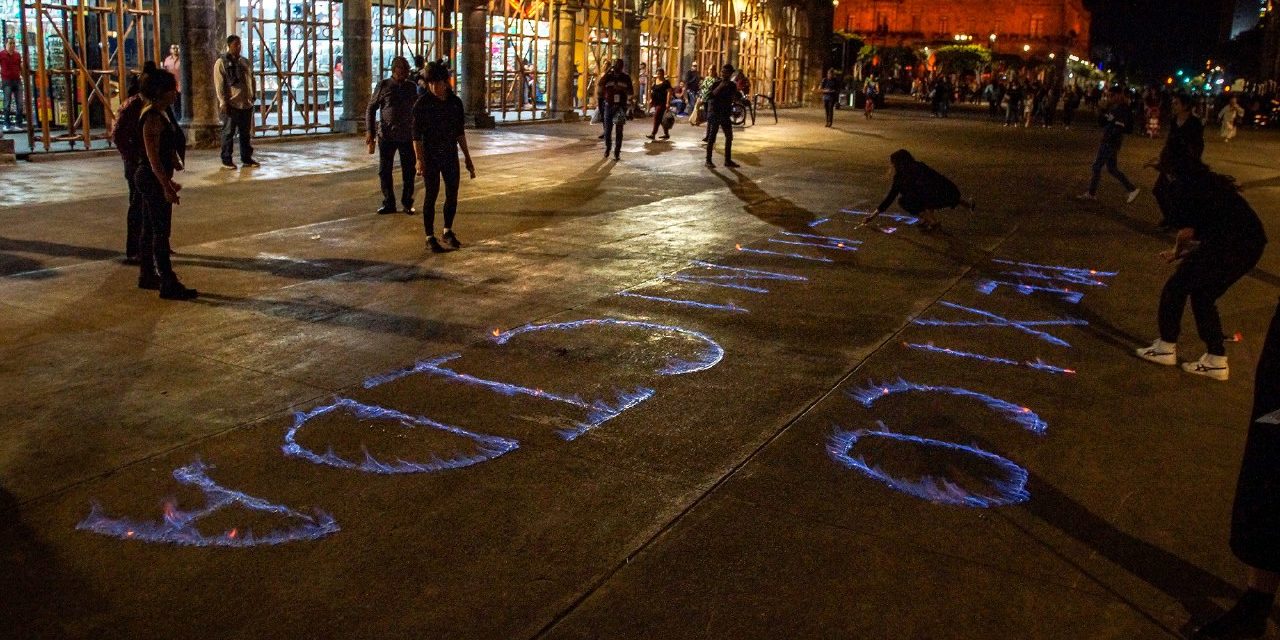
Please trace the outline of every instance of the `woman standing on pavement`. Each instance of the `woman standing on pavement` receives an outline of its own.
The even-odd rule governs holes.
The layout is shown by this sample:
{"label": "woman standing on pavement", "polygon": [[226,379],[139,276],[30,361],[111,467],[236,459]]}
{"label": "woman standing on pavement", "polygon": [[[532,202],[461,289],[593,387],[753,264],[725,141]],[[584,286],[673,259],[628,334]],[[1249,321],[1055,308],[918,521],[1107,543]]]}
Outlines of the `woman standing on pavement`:
{"label": "woman standing on pavement", "polygon": [[669,139],[669,128],[663,124],[666,113],[670,107],[672,88],[665,75],[665,70],[660,68],[656,74],[656,80],[649,91],[650,106],[654,109],[653,131],[646,137],[650,140],[654,140],[660,126],[664,129],[662,139]]}
{"label": "woman standing on pavement", "polygon": [[1280,305],[1278,305],[1265,340],[1257,370],[1252,414],[1234,501],[1230,542],[1233,553],[1248,566],[1248,590],[1231,610],[1198,629],[1192,637],[1200,640],[1258,638],[1264,635],[1280,582],[1280,418],[1277,414],[1280,409]]}
{"label": "woman standing on pavement", "polygon": [[[1184,154],[1196,161],[1201,161],[1204,149],[1204,124],[1194,113],[1194,104],[1190,96],[1184,93],[1174,95],[1172,102],[1173,117],[1170,123],[1170,129],[1161,157],[1171,157],[1177,154]],[[1172,205],[1169,199],[1169,177],[1161,171],[1153,188],[1153,195],[1156,199],[1162,214],[1161,228],[1171,226],[1169,214]],[[1160,163],[1158,158],[1148,163],[1149,167],[1158,168]]]}
{"label": "woman standing on pavement", "polygon": [[1172,151],[1161,159],[1160,169],[1169,177],[1169,220],[1178,230],[1174,248],[1161,254],[1169,262],[1182,261],[1165,285],[1159,301],[1158,322],[1160,337],[1149,346],[1136,349],[1137,355],[1144,360],[1170,366],[1177,364],[1177,344],[1184,309],[1189,298],[1199,334],[1206,346],[1206,352],[1199,360],[1181,364],[1184,371],[1222,381],[1229,379],[1224,335],[1216,302],[1231,286],[1254,268],[1261,258],[1267,239],[1261,222],[1230,177],[1214,173],[1204,164],[1184,153]]}
{"label": "woman standing on pavement", "polygon": [[445,186],[443,241],[455,249],[461,248],[461,244],[452,228],[457,209],[460,175],[457,152],[461,149],[470,178],[474,179],[476,175],[465,135],[465,117],[463,104],[448,86],[449,72],[446,65],[437,61],[429,64],[424,75],[428,90],[419,97],[413,109],[414,143],[418,174],[424,177],[426,196],[423,209],[427,248],[434,254],[446,251],[434,235],[435,207],[442,179]]}
{"label": "woman standing on pavement", "polygon": [[825,78],[821,83],[819,89],[822,95],[825,117],[825,127],[833,127],[834,115],[839,92],[839,81],[836,76],[836,69],[829,69]]}
{"label": "woman standing on pavement", "polygon": [[183,285],[174,273],[171,262],[170,236],[173,205],[179,204],[180,185],[172,180],[174,172],[183,168],[181,154],[185,139],[170,115],[170,107],[177,98],[177,81],[171,73],[159,69],[149,71],[141,80],[141,94],[145,103],[139,117],[139,124],[145,157],[136,170],[134,180],[140,196],[143,224],[139,246],[140,271],[138,288],[158,291],[162,299],[189,300],[197,297],[198,292]]}

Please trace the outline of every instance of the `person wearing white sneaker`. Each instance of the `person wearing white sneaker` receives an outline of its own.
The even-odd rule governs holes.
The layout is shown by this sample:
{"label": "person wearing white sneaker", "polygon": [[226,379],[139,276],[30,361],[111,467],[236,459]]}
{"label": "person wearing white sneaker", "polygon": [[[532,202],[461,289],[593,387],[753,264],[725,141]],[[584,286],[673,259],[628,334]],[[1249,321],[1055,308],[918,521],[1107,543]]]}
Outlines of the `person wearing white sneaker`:
{"label": "person wearing white sneaker", "polygon": [[1163,288],[1159,302],[1158,319],[1160,338],[1151,347],[1138,350],[1138,357],[1151,361],[1171,365],[1170,359],[1176,359],[1176,345],[1186,302],[1190,301],[1199,336],[1206,346],[1206,352],[1199,360],[1181,365],[1184,371],[1222,381],[1229,379],[1224,334],[1216,302],[1236,282],[1253,269],[1260,260],[1267,241],[1262,224],[1251,207],[1240,193],[1233,178],[1212,172],[1206,165],[1185,153],[1166,153],[1159,168],[1169,176],[1169,219],[1178,230],[1174,248],[1160,254],[1167,262],[1181,262]]}
{"label": "person wearing white sneaker", "polygon": [[1103,117],[1104,127],[1102,141],[1092,168],[1092,178],[1087,192],[1078,198],[1082,200],[1095,200],[1100,183],[1102,172],[1104,168],[1124,186],[1128,195],[1126,200],[1131,203],[1136,199],[1140,191],[1118,167],[1118,155],[1126,135],[1133,131],[1133,118],[1127,93],[1118,87],[1111,90],[1109,108]]}

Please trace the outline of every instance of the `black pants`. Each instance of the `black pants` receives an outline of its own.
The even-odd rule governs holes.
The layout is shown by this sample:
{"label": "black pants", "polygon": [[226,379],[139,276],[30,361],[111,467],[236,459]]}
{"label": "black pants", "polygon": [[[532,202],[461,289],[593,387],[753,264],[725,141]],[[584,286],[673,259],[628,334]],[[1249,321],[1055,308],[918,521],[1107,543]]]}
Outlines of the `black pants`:
{"label": "black pants", "polygon": [[1160,224],[1162,227],[1170,225],[1169,212],[1173,204],[1169,195],[1170,183],[1168,176],[1164,173],[1160,173],[1152,189],[1152,195],[1156,200],[1162,216]]}
{"label": "black pants", "polygon": [[1259,358],[1255,381],[1254,404],[1233,506],[1230,546],[1237,557],[1249,566],[1273,572],[1280,572],[1280,425],[1256,423],[1258,418],[1280,409],[1280,306],[1277,306]]}
{"label": "black pants", "polygon": [[426,194],[423,211],[425,232],[429,236],[434,235],[435,205],[438,197],[442,177],[445,185],[445,201],[443,206],[444,228],[451,228],[456,214],[460,179],[460,168],[456,155],[452,158],[428,156],[425,164],[424,179]]}
{"label": "black pants", "polygon": [[1088,192],[1096,195],[1101,179],[1101,175],[1104,168],[1121,183],[1127,192],[1132,192],[1136,188],[1118,167],[1118,160],[1119,146],[1110,144],[1104,142],[1099,149],[1098,154],[1092,167],[1092,176]]}
{"label": "black pants", "polygon": [[826,124],[831,125],[833,124],[836,101],[833,99],[824,98],[823,102],[826,118]]}
{"label": "black pants", "polygon": [[414,184],[416,177],[416,159],[412,141],[397,142],[393,141],[379,140],[379,175],[384,207],[394,208],[396,203],[392,177],[395,160],[398,154],[401,168],[402,187],[400,202],[407,209],[412,207],[414,202]]}
{"label": "black pants", "polygon": [[732,158],[731,152],[733,135],[729,114],[717,114],[710,111],[707,126],[706,161],[711,162],[718,131],[723,130],[724,135],[725,161],[730,162]]}
{"label": "black pants", "polygon": [[172,274],[170,238],[172,214],[172,204],[166,200],[163,188],[147,163],[142,163],[135,173],[134,181],[139,194],[143,222],[139,242],[140,272],[145,275],[157,273],[164,277]]}
{"label": "black pants", "polygon": [[125,178],[128,188],[129,197],[126,221],[126,244],[125,251],[127,257],[137,257],[140,253],[140,239],[143,228],[143,215],[141,197],[136,185],[136,174],[140,163],[129,160],[123,160]]}
{"label": "black pants", "polygon": [[1159,303],[1158,320],[1160,337],[1164,342],[1176,343],[1179,337],[1184,309],[1189,297],[1198,333],[1210,355],[1226,355],[1224,344],[1225,338],[1216,302],[1232,285],[1254,268],[1260,259],[1265,245],[1253,247],[1234,247],[1229,251],[1217,249],[1207,251],[1203,249],[1185,258],[1164,286]]}
{"label": "black pants", "polygon": [[619,156],[623,139],[623,131],[625,120],[625,105],[607,105],[604,109],[603,123],[604,129],[605,151],[606,156],[612,152],[616,159]]}
{"label": "black pants", "polygon": [[1064,125],[1069,127],[1073,124],[1075,113],[1075,109],[1068,108],[1064,110],[1063,115],[1063,121]]}
{"label": "black pants", "polygon": [[[667,110],[667,105],[654,105],[655,112],[651,137],[656,135],[659,129],[662,125],[662,120]],[[664,127],[664,135],[669,135],[669,133]]]}
{"label": "black pants", "polygon": [[221,158],[223,163],[228,164],[232,162],[232,152],[236,136],[239,135],[240,147],[240,157],[243,164],[253,160],[253,151],[251,143],[252,115],[253,109],[237,109],[229,106],[223,120]]}

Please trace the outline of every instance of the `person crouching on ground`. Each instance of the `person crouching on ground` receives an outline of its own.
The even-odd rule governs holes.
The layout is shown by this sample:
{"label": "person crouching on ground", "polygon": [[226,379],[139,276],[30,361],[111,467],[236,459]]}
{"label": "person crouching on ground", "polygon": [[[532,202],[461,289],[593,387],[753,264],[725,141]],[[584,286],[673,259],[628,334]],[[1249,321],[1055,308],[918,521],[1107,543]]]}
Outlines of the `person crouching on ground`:
{"label": "person crouching on ground", "polygon": [[444,180],[445,190],[443,240],[456,250],[461,244],[452,228],[457,209],[460,175],[457,150],[461,149],[470,178],[474,179],[476,175],[465,134],[465,116],[462,101],[450,90],[448,68],[439,61],[429,64],[424,75],[428,90],[419,97],[413,108],[414,146],[417,162],[417,173],[423,177],[426,194],[423,213],[427,248],[434,253],[442,253],[444,249],[434,236],[435,205],[439,194],[440,180]]}
{"label": "person crouching on ground", "polygon": [[892,186],[888,194],[876,210],[863,224],[867,224],[886,211],[897,200],[904,210],[921,220],[920,225],[923,230],[933,230],[941,225],[932,215],[933,211],[946,208],[951,209],[962,205],[972,210],[976,207],[974,202],[963,198],[959,189],[952,181],[925,164],[916,160],[908,151],[901,149],[889,156],[893,174]]}
{"label": "person crouching on ground", "polygon": [[158,291],[162,299],[189,300],[197,297],[198,291],[183,286],[174,273],[171,262],[170,235],[173,205],[179,204],[180,185],[172,180],[173,173],[182,168],[181,152],[184,142],[181,132],[171,116],[169,108],[177,98],[177,81],[171,73],[158,69],[143,75],[141,93],[145,104],[139,117],[139,124],[145,157],[136,170],[134,181],[140,195],[143,224],[139,246],[140,271],[138,288]]}
{"label": "person crouching on ground", "polygon": [[1159,338],[1150,345],[1136,350],[1138,357],[1154,363],[1171,366],[1177,364],[1177,345],[1184,308],[1189,297],[1199,336],[1207,350],[1199,360],[1181,364],[1184,371],[1222,381],[1228,380],[1229,371],[1225,348],[1225,338],[1216,302],[1231,286],[1254,268],[1261,258],[1267,240],[1261,220],[1241,194],[1233,178],[1212,172],[1208,166],[1184,152],[1166,150],[1159,169],[1169,177],[1167,220],[1178,229],[1174,248],[1160,254],[1167,262],[1181,262],[1161,292],[1158,314]]}

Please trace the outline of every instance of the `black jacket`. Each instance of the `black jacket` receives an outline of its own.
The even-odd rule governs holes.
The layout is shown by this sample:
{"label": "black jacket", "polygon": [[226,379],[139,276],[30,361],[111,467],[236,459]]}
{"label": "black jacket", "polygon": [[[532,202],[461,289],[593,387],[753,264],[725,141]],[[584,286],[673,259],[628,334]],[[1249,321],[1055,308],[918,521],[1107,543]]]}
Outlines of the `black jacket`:
{"label": "black jacket", "polygon": [[948,178],[921,162],[911,159],[901,164],[894,176],[891,190],[876,210],[886,211],[900,195],[903,199],[904,207],[922,210],[953,208],[960,204],[961,194],[957,186]]}
{"label": "black jacket", "polygon": [[1267,239],[1264,228],[1255,212],[1236,187],[1228,178],[1211,172],[1206,168],[1186,176],[1170,175],[1168,196],[1170,204],[1166,213],[1168,223],[1179,228],[1192,228],[1203,252],[1236,251],[1266,245]]}
{"label": "black jacket", "polygon": [[463,103],[452,91],[442,100],[429,91],[419,95],[413,109],[413,140],[421,142],[428,156],[443,159],[457,159],[458,139],[465,132],[465,116]]}
{"label": "black jacket", "polygon": [[392,79],[386,79],[379,83],[372,96],[366,111],[366,124],[368,132],[377,132],[380,139],[390,142],[407,142],[414,139],[413,109],[418,96],[417,86],[408,80],[396,84]]}

